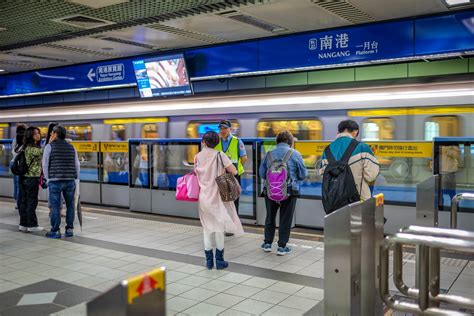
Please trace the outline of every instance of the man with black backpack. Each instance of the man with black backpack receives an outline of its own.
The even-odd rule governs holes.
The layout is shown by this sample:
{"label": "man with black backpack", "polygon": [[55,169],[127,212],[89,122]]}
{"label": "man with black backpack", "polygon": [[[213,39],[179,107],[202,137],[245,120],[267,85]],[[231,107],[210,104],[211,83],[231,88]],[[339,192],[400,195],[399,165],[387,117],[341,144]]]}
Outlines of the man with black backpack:
{"label": "man with black backpack", "polygon": [[277,255],[283,256],[292,252],[292,248],[287,245],[290,235],[291,229],[299,188],[300,181],[304,180],[308,174],[303,160],[301,154],[292,148],[294,141],[293,135],[288,131],[283,131],[278,134],[276,138],[277,147],[267,153],[259,168],[259,175],[265,182],[265,189],[264,194],[267,213],[265,222],[264,241],[261,247],[264,252],[271,252],[276,228],[276,216],[278,211],[280,212],[279,231],[279,238],[278,242]]}
{"label": "man with black backpack", "polygon": [[359,133],[359,125],[354,120],[346,120],[339,123],[337,138],[327,147],[323,153],[320,172],[323,176],[322,191],[322,203],[327,215],[351,203],[369,199],[372,195],[368,184],[374,181],[379,173],[379,164],[370,147],[366,144],[356,140]]}

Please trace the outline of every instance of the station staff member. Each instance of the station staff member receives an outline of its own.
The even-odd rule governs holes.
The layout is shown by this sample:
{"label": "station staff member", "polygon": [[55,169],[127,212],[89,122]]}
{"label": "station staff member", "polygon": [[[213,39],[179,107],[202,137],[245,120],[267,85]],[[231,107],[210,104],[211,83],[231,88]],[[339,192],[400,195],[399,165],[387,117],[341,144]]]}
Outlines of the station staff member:
{"label": "station staff member", "polygon": [[[215,150],[224,152],[230,159],[236,168],[238,172],[236,176],[235,176],[239,183],[241,182],[241,176],[244,172],[244,166],[247,159],[247,154],[245,148],[245,146],[241,140],[231,134],[231,128],[232,126],[230,120],[224,120],[219,123],[220,135],[220,140],[219,144],[215,148]],[[239,198],[234,202],[238,214],[239,208]],[[228,236],[233,234],[225,234]]]}

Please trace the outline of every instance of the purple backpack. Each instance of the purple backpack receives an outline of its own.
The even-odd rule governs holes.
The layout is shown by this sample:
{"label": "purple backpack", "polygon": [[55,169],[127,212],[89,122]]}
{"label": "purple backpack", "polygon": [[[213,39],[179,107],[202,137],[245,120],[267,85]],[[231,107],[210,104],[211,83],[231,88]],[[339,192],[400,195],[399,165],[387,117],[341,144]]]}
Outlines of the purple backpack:
{"label": "purple backpack", "polygon": [[291,148],[285,155],[283,159],[274,160],[270,152],[268,152],[267,163],[269,164],[269,168],[267,169],[265,185],[267,190],[267,197],[271,200],[278,202],[286,200],[289,196],[288,191],[289,173],[287,163],[291,157],[294,151]]}

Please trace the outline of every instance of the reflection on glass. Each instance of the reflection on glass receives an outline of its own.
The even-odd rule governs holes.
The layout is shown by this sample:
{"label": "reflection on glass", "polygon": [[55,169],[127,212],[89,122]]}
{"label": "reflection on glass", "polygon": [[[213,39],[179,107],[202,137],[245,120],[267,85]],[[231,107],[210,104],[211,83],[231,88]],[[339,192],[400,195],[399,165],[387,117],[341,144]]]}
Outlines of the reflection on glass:
{"label": "reflection on glass", "polygon": [[127,152],[115,152],[113,153],[103,153],[103,182],[110,184],[128,184],[129,169],[128,154]]}
{"label": "reflection on glass", "polygon": [[93,181],[95,182],[99,180],[99,174],[97,154],[96,152],[78,152],[78,156],[80,164],[80,181]]}
{"label": "reflection on glass", "polygon": [[362,125],[361,137],[362,141],[370,141],[391,140],[394,138],[394,134],[395,124],[393,119],[389,118],[371,118],[364,121]]}
{"label": "reflection on glass", "polygon": [[[92,140],[92,127],[89,125],[67,125],[65,126],[67,133],[67,138],[68,138],[74,141],[79,140],[83,140],[88,141]],[[46,135],[47,131],[43,134],[42,132],[42,135]]]}
{"label": "reflection on glass", "polygon": [[191,144],[161,143],[153,145],[153,185],[155,188],[167,190],[175,190],[177,181],[177,179],[187,173],[191,172],[193,169],[194,156],[189,162],[188,152],[199,152],[199,143]]}
{"label": "reflection on glass", "polygon": [[139,145],[131,145],[130,150],[133,161],[132,178],[131,176],[132,185],[136,187],[149,188],[149,177],[148,154],[148,146],[145,144],[141,144]]}
{"label": "reflection on glass", "polygon": [[142,128],[141,134],[142,138],[149,138],[147,139],[154,138],[159,138],[159,136],[157,124],[153,123],[154,124],[149,123],[151,124],[144,124]]}
{"label": "reflection on glass", "polygon": [[[448,209],[451,207],[451,201],[454,196],[459,193],[474,193],[474,147],[461,144],[458,145],[453,142],[453,145],[441,146],[439,160],[440,172],[443,174],[442,179],[443,206]],[[474,201],[466,201],[460,201],[460,211],[467,211],[472,212],[474,209]]]}
{"label": "reflection on glass", "polygon": [[9,168],[10,162],[12,158],[12,147],[10,142],[6,143],[0,143],[0,176],[9,176],[10,172],[9,173]]}
{"label": "reflection on glass", "polygon": [[434,137],[449,137],[460,136],[460,127],[459,118],[456,116],[435,116],[428,119],[425,123],[425,140],[432,141]]}
{"label": "reflection on glass", "polygon": [[248,159],[245,165],[245,173],[241,175],[241,183],[242,191],[239,204],[239,215],[248,216],[254,216],[254,204],[255,188],[254,186],[255,176],[253,172],[254,166],[253,148],[251,144],[245,144],[245,147],[247,154]]}
{"label": "reflection on glass", "polygon": [[289,131],[299,140],[318,140],[322,139],[322,123],[318,120],[306,120],[262,120],[258,122],[257,127],[257,137],[274,137],[282,131]]}
{"label": "reflection on glass", "polygon": [[112,140],[117,141],[125,141],[126,139],[126,129],[124,125],[120,124],[121,125],[112,125],[111,128],[111,136]]}
{"label": "reflection on glass", "polygon": [[[220,120],[214,121],[195,121],[188,123],[187,130],[187,138],[201,138],[206,132],[210,131],[214,131],[219,133],[219,129],[218,125]],[[231,133],[236,136],[240,136],[240,126],[237,120],[230,120],[232,127]]]}

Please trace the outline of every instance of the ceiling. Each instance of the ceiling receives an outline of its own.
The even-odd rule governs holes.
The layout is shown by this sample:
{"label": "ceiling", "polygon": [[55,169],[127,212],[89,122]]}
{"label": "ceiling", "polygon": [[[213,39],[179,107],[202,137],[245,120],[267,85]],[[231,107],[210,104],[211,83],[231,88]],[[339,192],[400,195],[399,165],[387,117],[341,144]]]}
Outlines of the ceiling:
{"label": "ceiling", "polygon": [[443,0],[302,0],[109,0],[19,1],[0,0],[0,68],[9,73],[74,64],[183,48],[193,47],[321,29],[450,11]]}

